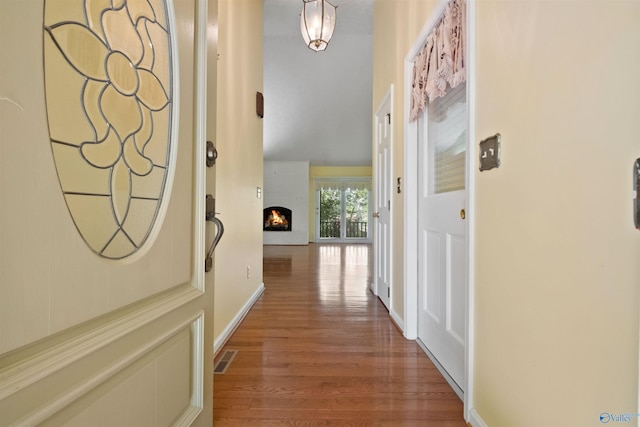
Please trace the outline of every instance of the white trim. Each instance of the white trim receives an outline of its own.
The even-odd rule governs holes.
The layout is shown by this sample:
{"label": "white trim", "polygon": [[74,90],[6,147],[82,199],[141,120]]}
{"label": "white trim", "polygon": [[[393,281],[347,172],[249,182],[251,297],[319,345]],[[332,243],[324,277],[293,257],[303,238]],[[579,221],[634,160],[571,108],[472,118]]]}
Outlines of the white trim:
{"label": "white trim", "polygon": [[[417,155],[417,123],[409,123],[410,100],[413,60],[422,47],[427,36],[440,19],[449,0],[440,0],[437,4],[405,58],[404,65],[404,116],[405,204],[404,250],[405,328],[404,336],[408,339],[416,339],[418,322],[417,287],[418,279],[417,238],[418,234],[417,197],[418,171],[415,162]],[[475,137],[475,93],[476,85],[475,72],[476,50],[475,42],[476,16],[476,0],[466,0],[467,10],[467,58],[466,58],[468,121],[467,138],[466,187],[467,213],[466,217],[467,235],[467,296],[466,305],[467,317],[465,345],[465,374],[463,399],[464,403],[464,418],[468,421],[475,412],[473,408],[473,387],[474,369],[473,356],[475,351],[474,318],[475,281],[474,283],[475,255],[473,249],[475,245],[475,179],[474,168],[476,156]]]}
{"label": "white trim", "polygon": [[[475,365],[474,361],[475,347],[475,273],[475,230],[476,220],[475,213],[476,201],[475,161],[477,157],[476,145],[474,145],[476,125],[476,17],[476,0],[466,0],[467,26],[467,38],[466,42],[467,52],[466,72],[467,80],[467,136],[466,169],[467,207],[466,211],[467,229],[467,297],[466,309],[467,315],[465,350],[464,416],[465,420],[470,421],[473,414],[477,414],[474,408],[474,381]],[[472,424],[478,427],[487,425],[483,422],[479,424]],[[479,415],[478,420],[482,421]]]}
{"label": "white trim", "polygon": [[[200,316],[191,323],[192,345],[192,364],[193,368],[192,377],[192,390],[190,402],[191,406],[202,410],[204,407],[204,380],[205,376],[204,363],[204,334],[205,330],[204,319],[205,315],[203,311]],[[195,414],[196,416],[200,411]]]}
{"label": "white trim", "polygon": [[[205,153],[204,141],[206,137],[207,99],[207,36],[208,14],[208,2],[204,0],[198,0],[197,4],[196,41],[196,87],[200,88],[195,95],[196,99],[195,138],[203,144],[201,148],[196,143],[195,164],[194,169],[195,177],[194,192],[197,196],[194,205],[194,249],[192,262],[194,266],[193,277],[199,291],[205,292],[204,262],[205,240],[205,196],[206,186]],[[182,419],[187,425],[191,423],[204,407],[205,373],[205,353],[209,356],[209,352],[205,352],[204,343],[205,326],[203,313],[192,325],[193,346],[192,359],[193,369],[191,406],[200,409],[196,411],[189,411],[183,415]]]}
{"label": "white trim", "polygon": [[416,251],[418,244],[417,238],[418,234],[418,213],[417,195],[418,173],[417,167],[414,163],[418,157],[417,151],[417,144],[412,144],[408,142],[417,140],[417,122],[409,123],[410,100],[412,73],[412,62],[405,59],[405,74],[404,79],[405,83],[404,96],[404,122],[405,126],[404,139],[405,194],[404,203],[404,276],[405,329],[404,336],[408,339],[415,340],[417,336],[418,312],[418,294],[416,285],[418,281],[418,263]]}
{"label": "white trim", "polygon": [[196,87],[202,89],[195,92],[195,112],[201,112],[195,117],[194,136],[195,155],[194,166],[194,192],[195,196],[194,205],[194,246],[192,263],[193,279],[192,286],[201,291],[205,292],[205,275],[204,266],[206,250],[206,223],[205,218],[206,178],[205,155],[206,151],[207,77],[207,24],[208,14],[206,1],[198,1],[196,33],[195,68]]}
{"label": "white trim", "polygon": [[262,282],[256,291],[255,291],[236,315],[219,336],[214,340],[214,356],[219,352],[241,323],[250,310],[263,293],[265,288]]}
{"label": "white trim", "polygon": [[390,316],[396,324],[400,330],[404,333],[405,325],[404,326],[404,321],[391,307],[389,311]]}
{"label": "white trim", "polygon": [[469,412],[469,417],[468,422],[474,427],[488,427],[488,426],[480,416],[475,409],[472,408]]}

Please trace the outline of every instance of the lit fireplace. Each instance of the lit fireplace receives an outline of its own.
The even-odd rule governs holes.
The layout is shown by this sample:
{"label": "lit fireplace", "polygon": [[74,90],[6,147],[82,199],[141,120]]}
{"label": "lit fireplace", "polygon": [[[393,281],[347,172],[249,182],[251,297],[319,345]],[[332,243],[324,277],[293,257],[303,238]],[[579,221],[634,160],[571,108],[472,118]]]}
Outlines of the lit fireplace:
{"label": "lit fireplace", "polygon": [[278,206],[273,206],[264,209],[263,214],[263,231],[291,231],[292,223],[292,210]]}

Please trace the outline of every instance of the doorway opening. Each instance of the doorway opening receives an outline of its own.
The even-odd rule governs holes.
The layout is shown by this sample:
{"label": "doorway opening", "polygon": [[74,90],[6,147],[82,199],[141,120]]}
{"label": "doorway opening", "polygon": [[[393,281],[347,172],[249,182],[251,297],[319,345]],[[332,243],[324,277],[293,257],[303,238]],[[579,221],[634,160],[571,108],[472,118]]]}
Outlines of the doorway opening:
{"label": "doorway opening", "polygon": [[370,229],[369,225],[371,221],[370,196],[370,179],[354,181],[347,178],[330,180],[316,183],[316,242],[337,241],[370,241]]}

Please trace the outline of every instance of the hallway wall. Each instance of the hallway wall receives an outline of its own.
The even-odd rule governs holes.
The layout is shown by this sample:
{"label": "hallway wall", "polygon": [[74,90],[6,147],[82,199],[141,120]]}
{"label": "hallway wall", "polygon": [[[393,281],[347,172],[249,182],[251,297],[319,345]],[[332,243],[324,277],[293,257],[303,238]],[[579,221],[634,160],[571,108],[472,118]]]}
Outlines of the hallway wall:
{"label": "hallway wall", "polygon": [[[392,119],[393,133],[393,147],[392,178],[401,177],[404,182],[404,134],[403,121],[404,59],[438,1],[406,0],[401,1],[389,0],[376,0],[374,6],[373,100],[372,116],[374,116],[391,84],[394,84],[393,115]],[[399,318],[404,318],[404,276],[403,272],[404,252],[404,219],[403,193],[398,194],[395,190],[392,194],[391,206],[393,218],[392,231],[392,262],[393,266],[391,290],[391,310],[395,312]],[[371,146],[374,154],[376,148]],[[376,174],[374,165],[373,177]]]}
{"label": "hallway wall", "polygon": [[[498,132],[502,134],[502,167],[476,174],[476,206],[467,210],[476,219],[475,273],[475,384],[472,406],[489,426],[600,425],[600,413],[638,413],[640,234],[632,227],[631,176],[633,160],[640,156],[640,80],[640,3],[633,1],[595,2],[477,0],[477,52],[476,143]],[[393,177],[403,176],[403,59],[437,2],[376,0],[374,11],[374,113],[390,85],[394,84]],[[403,194],[394,194],[393,287],[392,309],[403,317]]]}
{"label": "hallway wall", "polygon": [[476,174],[476,333],[475,408],[487,424],[493,426],[529,426],[552,425],[575,426],[600,425],[600,413],[638,413],[638,323],[640,270],[640,233],[634,229],[632,220],[631,181],[633,160],[640,156],[640,3],[636,1],[594,2],[532,1],[528,2],[483,1],[477,3],[477,55],[476,142],[498,132],[502,134],[502,167]]}
{"label": "hallway wall", "polygon": [[[215,252],[215,308],[214,333],[216,341],[262,284],[262,199],[257,198],[257,187],[263,187],[262,119],[257,116],[255,109],[256,91],[263,91],[262,72],[263,45],[262,41],[263,11],[263,0],[219,0],[219,30],[217,147],[219,155],[216,165],[216,209],[225,226],[225,234]],[[250,267],[250,278],[246,268]]]}

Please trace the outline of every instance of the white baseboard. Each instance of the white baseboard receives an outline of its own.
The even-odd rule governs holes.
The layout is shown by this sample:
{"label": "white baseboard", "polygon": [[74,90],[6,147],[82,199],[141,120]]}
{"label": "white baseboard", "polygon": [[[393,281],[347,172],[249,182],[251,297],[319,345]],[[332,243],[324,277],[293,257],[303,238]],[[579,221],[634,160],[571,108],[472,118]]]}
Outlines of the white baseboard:
{"label": "white baseboard", "polygon": [[393,309],[389,309],[389,314],[392,319],[398,327],[402,332],[404,334],[405,329],[404,326],[404,321]]}
{"label": "white baseboard", "polygon": [[469,412],[469,418],[468,422],[474,427],[488,427],[474,408],[471,408]]}
{"label": "white baseboard", "polygon": [[249,311],[262,294],[265,288],[262,282],[258,288],[251,296],[229,324],[223,331],[214,341],[214,357],[228,340],[240,324]]}

